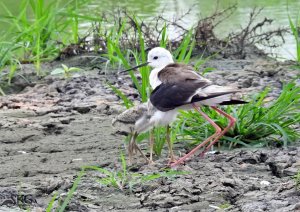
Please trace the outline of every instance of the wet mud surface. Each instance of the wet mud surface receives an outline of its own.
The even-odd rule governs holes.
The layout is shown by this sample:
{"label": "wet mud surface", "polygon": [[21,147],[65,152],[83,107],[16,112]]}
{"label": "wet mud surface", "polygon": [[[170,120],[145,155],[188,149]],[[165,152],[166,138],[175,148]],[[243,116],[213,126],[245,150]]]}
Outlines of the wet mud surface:
{"label": "wet mud surface", "polygon": [[[15,83],[26,88],[22,92],[5,96],[0,98],[0,211],[20,211],[29,207],[33,211],[44,211],[54,194],[58,195],[54,204],[56,208],[59,199],[64,199],[82,166],[93,165],[110,170],[120,166],[120,152],[125,150],[124,136],[117,134],[111,126],[112,118],[124,109],[120,101],[106,84],[107,81],[117,86],[137,103],[137,94],[127,76],[104,75],[102,71],[95,70],[77,73],[71,79],[49,76],[28,85],[22,85],[22,79]],[[296,188],[296,181],[292,178],[300,168],[300,146],[299,141],[286,149],[281,148],[267,149],[236,149],[232,151],[220,151],[213,154],[207,154],[205,158],[194,157],[184,165],[176,168],[188,172],[187,174],[166,177],[134,186],[131,190],[127,189],[123,191],[115,188],[101,185],[97,180],[103,174],[90,170],[81,180],[67,211],[218,211],[300,211],[300,190]],[[297,71],[291,69],[289,64],[279,64],[273,61],[249,61],[225,60],[215,62],[211,61],[207,66],[217,68],[206,76],[220,84],[233,84],[243,89],[244,93],[250,93],[261,90],[268,85],[272,87],[271,98],[277,96],[282,86],[282,82],[296,77]],[[160,158],[156,158],[156,164],[152,166],[144,164],[142,160],[138,161],[137,166],[132,172],[141,174],[156,173],[167,165],[167,149]],[[184,154],[186,150],[183,143],[174,143],[175,154]],[[140,146],[146,153],[148,145],[144,140]],[[78,66],[79,59],[69,66]],[[55,64],[44,67],[51,70]]]}

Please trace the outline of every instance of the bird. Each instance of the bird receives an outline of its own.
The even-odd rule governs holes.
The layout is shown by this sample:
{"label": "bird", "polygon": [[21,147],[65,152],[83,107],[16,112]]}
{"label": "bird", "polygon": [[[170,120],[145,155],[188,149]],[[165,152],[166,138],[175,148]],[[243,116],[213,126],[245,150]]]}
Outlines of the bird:
{"label": "bird", "polygon": [[[209,137],[193,149],[187,154],[170,164],[171,167],[177,166],[192,156],[197,150],[206,145],[208,145],[201,154],[202,155],[222,137],[228,130],[234,126],[236,121],[235,118],[221,110],[221,109],[216,106],[224,105],[239,104],[244,104],[248,102],[234,98],[234,94],[240,91],[233,87],[216,85],[209,80],[198,74],[191,66],[174,62],[172,55],[167,49],[160,47],[155,47],[149,51],[146,64],[144,63],[130,69],[131,70],[147,65],[153,68],[149,77],[150,83],[153,90],[150,96],[150,102],[157,110],[151,119],[153,121],[169,123],[178,113],[179,109],[187,110],[194,109],[210,123],[215,129],[215,133]],[[228,125],[222,130],[210,117],[201,110],[201,106],[208,106],[222,115],[226,117],[229,121]]]}
{"label": "bird", "polygon": [[[112,121],[112,126],[118,129],[118,131],[124,133],[128,133],[130,137],[129,143],[128,146],[128,151],[129,163],[132,164],[133,155],[137,150],[146,161],[148,163],[150,163],[150,160],[146,157],[142,151],[138,146],[136,143],[136,139],[139,134],[147,131],[153,127],[150,122],[150,118],[153,113],[155,108],[150,106],[153,105],[149,102],[145,103],[139,104],[128,109],[116,116]],[[150,133],[150,147],[152,142],[153,138]],[[150,155],[152,155],[151,152]]]}
{"label": "bird", "polygon": [[[128,146],[128,150],[129,164],[132,164],[134,152],[138,151],[148,164],[153,164],[153,152],[154,138],[153,127],[158,126],[167,125],[169,122],[165,123],[166,119],[164,119],[161,121],[157,120],[156,116],[161,113],[152,105],[150,101],[142,103],[132,107],[126,110],[114,118],[112,122],[113,127],[117,128],[121,132],[129,133],[130,139]],[[148,159],[143,153],[136,143],[136,139],[138,135],[142,133],[150,130],[150,158]],[[171,128],[167,127],[167,132],[166,139],[168,144],[169,150],[170,160],[174,160],[174,155],[172,149],[169,133]]]}

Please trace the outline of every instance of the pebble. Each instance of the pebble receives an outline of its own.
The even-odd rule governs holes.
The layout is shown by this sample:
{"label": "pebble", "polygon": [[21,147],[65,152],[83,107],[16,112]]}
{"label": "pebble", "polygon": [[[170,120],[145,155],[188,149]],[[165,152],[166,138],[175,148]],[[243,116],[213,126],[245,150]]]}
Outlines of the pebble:
{"label": "pebble", "polygon": [[264,181],[260,181],[260,185],[265,186],[270,186],[271,184],[269,181],[263,180]]}

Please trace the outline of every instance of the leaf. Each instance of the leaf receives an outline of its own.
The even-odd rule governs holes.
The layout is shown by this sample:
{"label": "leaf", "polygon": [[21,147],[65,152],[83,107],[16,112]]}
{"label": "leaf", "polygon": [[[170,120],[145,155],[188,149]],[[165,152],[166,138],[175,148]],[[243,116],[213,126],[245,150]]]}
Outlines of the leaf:
{"label": "leaf", "polygon": [[52,70],[50,74],[53,75],[64,74],[65,72],[65,70],[61,68],[57,68],[53,70],[53,72]]}
{"label": "leaf", "polygon": [[78,71],[83,71],[83,69],[75,67],[71,67],[70,69],[69,67],[69,72]]}
{"label": "leaf", "polygon": [[213,71],[213,70],[217,70],[216,69],[212,67],[208,67],[204,69],[201,74],[202,75],[204,76],[205,74]]}
{"label": "leaf", "polygon": [[73,184],[73,185],[67,195],[67,196],[64,201],[62,205],[59,210],[59,212],[64,212],[65,210],[65,209],[69,203],[74,194],[74,193],[76,190],[81,179],[85,174],[85,170],[83,168],[82,171],[80,171],[78,175]]}
{"label": "leaf", "polygon": [[67,66],[63,64],[61,64],[61,65],[65,71],[68,71],[69,70],[68,66]]}
{"label": "leaf", "polygon": [[133,106],[133,102],[132,104],[131,100],[128,99],[126,95],[125,95],[118,89],[114,86],[108,83],[108,85],[119,97],[123,100],[124,104],[127,109]]}

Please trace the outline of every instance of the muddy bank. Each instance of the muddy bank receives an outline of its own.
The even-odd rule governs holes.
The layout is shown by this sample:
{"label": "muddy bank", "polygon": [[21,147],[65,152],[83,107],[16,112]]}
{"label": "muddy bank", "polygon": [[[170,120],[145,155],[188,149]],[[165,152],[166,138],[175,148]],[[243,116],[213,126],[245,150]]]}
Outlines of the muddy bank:
{"label": "muddy bank", "polygon": [[[17,77],[15,81],[19,88],[26,88],[20,93],[0,97],[0,188],[0,209],[10,211],[30,207],[37,211],[45,208],[56,191],[62,198],[70,188],[81,166],[86,165],[94,165],[109,169],[119,166],[120,151],[124,150],[124,137],[115,133],[111,126],[111,121],[114,116],[124,109],[119,98],[107,87],[107,81],[117,86],[136,102],[139,101],[137,93],[127,75],[117,76],[103,70],[93,69],[84,67],[86,71],[77,73],[70,79],[51,76],[40,79],[31,77],[29,82]],[[292,177],[300,168],[300,146],[298,142],[287,149],[238,149],[230,152],[222,151],[215,154],[209,154],[203,159],[196,157],[178,169],[187,170],[189,174],[176,176],[172,178],[163,178],[134,187],[132,193],[101,186],[96,180],[101,174],[90,171],[82,180],[73,200],[69,206],[68,211],[147,211],[151,210],[170,211],[216,211],[218,207],[230,211],[300,211],[300,194]],[[233,84],[243,89],[244,93],[250,94],[267,86],[272,87],[271,98],[278,95],[283,83],[297,77],[298,71],[291,68],[291,64],[264,60],[211,60],[205,66],[217,68],[205,76],[220,84]],[[152,168],[139,162],[136,172],[141,173],[158,172],[166,163],[166,150],[163,155]],[[84,64],[91,68],[89,63],[79,58],[72,58],[67,65],[80,67]],[[174,148],[177,155],[185,153],[184,143],[175,143]],[[60,63],[45,64],[44,69],[50,71]],[[33,76],[31,67],[27,64],[24,71]],[[147,142],[142,142],[142,149],[147,152]]]}

